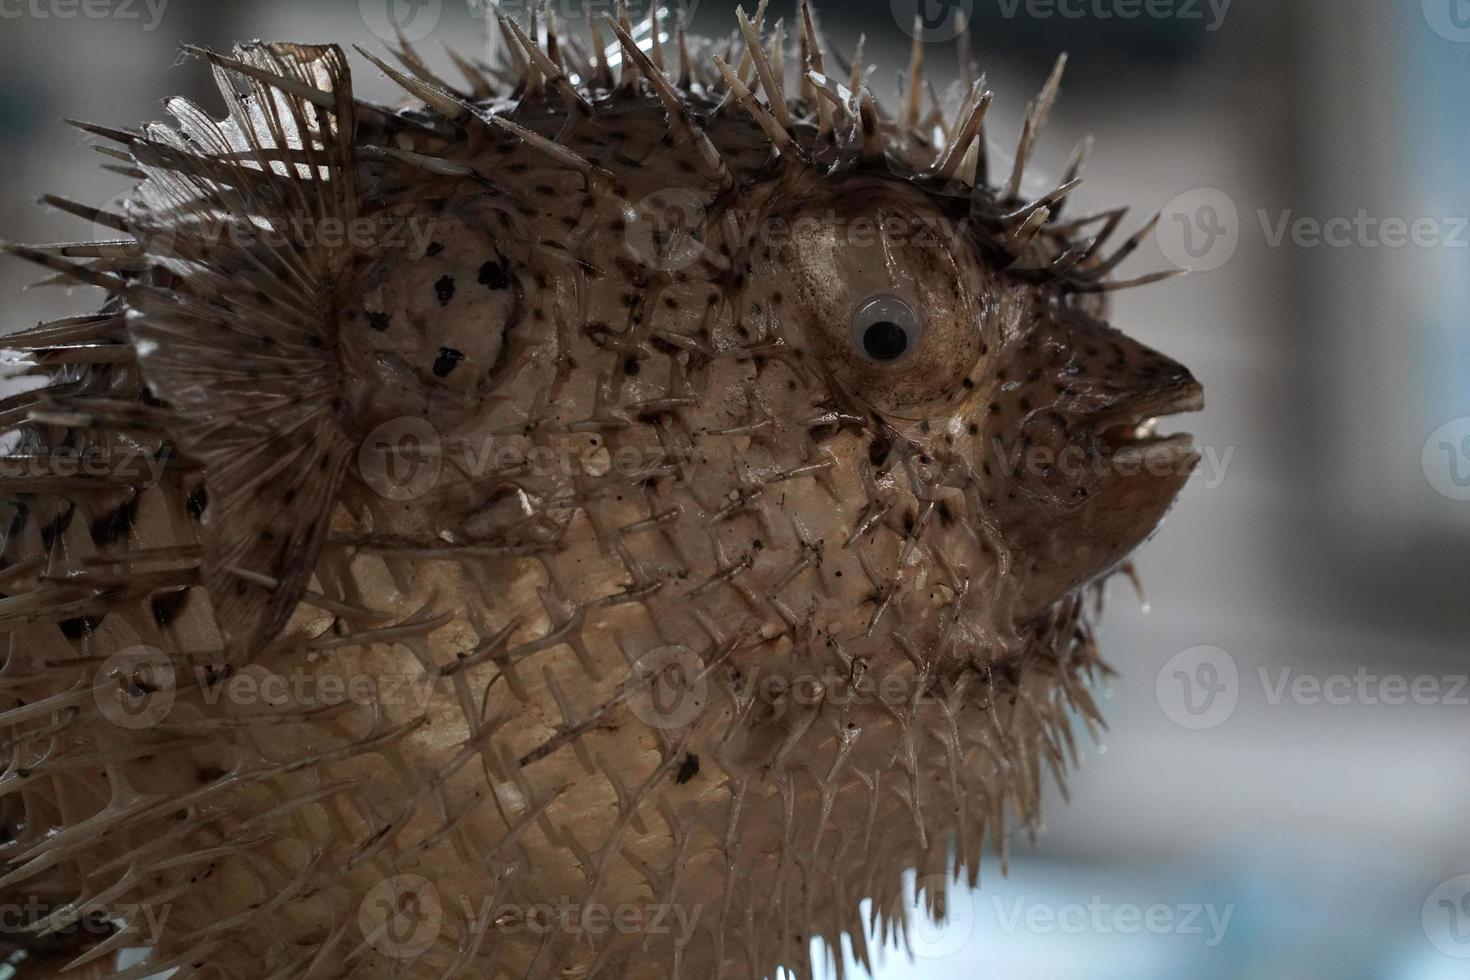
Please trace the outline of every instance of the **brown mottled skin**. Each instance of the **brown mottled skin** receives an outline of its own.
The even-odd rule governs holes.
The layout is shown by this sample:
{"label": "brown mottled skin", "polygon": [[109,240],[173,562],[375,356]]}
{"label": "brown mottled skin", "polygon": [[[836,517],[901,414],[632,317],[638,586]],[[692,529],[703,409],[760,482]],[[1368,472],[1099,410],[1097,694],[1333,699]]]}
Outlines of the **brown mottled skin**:
{"label": "brown mottled skin", "polygon": [[[285,85],[281,132],[311,125],[320,156],[292,170],[207,162],[210,123],[178,106],[189,145],[152,130],[129,143],[145,177],[128,230],[149,240],[145,261],[21,249],[22,254],[114,293],[85,339],[110,351],[104,362],[54,352],[83,328],[57,325],[15,342],[52,369],[41,392],[7,404],[33,456],[65,446],[178,450],[158,487],[8,481],[13,518],[3,554],[7,763],[0,785],[6,896],[41,896],[52,913],[93,906],[132,924],[131,941],[84,933],[60,951],[17,936],[37,977],[84,953],[108,976],[113,946],[152,946],[151,965],[191,977],[769,977],[782,965],[805,974],[813,937],[867,954],[858,903],[870,899],[884,928],[905,918],[901,874],[917,869],[933,907],[948,869],[975,875],[985,843],[1003,853],[1009,823],[1035,824],[1044,765],[1058,777],[1073,748],[1069,716],[1097,717],[1086,686],[1100,668],[1088,621],[1091,590],[1155,528],[1195,464],[1185,441],[1149,438],[1139,423],[1199,403],[1188,371],[1103,324],[1103,293],[1077,287],[1102,260],[1088,253],[1072,276],[1032,274],[1072,246],[1064,228],[1048,227],[1014,258],[993,218],[1026,202],[917,174],[941,146],[885,121],[886,159],[859,158],[878,136],[856,119],[819,132],[815,105],[794,100],[796,144],[774,149],[753,108],[701,76],[678,90],[730,174],[722,178],[635,71],[621,88],[590,65],[585,119],[534,69],[515,100],[473,92],[477,114],[352,106],[344,59],[333,48],[242,48],[240,59],[317,91],[316,105]],[[202,187],[227,211],[372,221],[382,241],[202,242]],[[916,319],[903,356],[884,362],[866,354],[853,315],[872,296],[897,296]],[[650,231],[638,203],[665,193],[702,211],[694,245]],[[118,724],[116,708],[168,696],[167,712],[147,725]],[[591,162],[592,172],[487,119],[498,114]],[[635,916],[622,931],[587,917],[594,905]],[[1160,463],[1154,476],[1111,464],[1130,455]],[[1072,464],[1022,464],[1037,446]]]}

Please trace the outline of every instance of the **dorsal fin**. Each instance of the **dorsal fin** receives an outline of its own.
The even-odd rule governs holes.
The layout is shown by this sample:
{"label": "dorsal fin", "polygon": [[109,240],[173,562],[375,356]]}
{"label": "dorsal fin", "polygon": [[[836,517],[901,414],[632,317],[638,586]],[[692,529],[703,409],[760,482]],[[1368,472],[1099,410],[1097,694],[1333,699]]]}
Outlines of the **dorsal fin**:
{"label": "dorsal fin", "polygon": [[[204,153],[172,164],[141,161],[149,178],[138,188],[139,211],[158,234],[150,243],[150,259],[182,272],[176,292],[154,289],[134,294],[128,324],[146,382],[176,413],[175,436],[186,452],[203,463],[210,502],[203,527],[204,579],[233,660],[248,660],[280,631],[307,589],[353,445],[339,406],[335,307],[349,234],[357,215],[354,106],[348,62],[339,48],[275,44],[241,46],[233,59],[254,69],[243,73],[216,67],[230,118],[217,124],[199,112],[180,116],[184,134],[174,139]],[[268,182],[221,179],[232,168],[270,176]],[[248,92],[236,93],[230,75],[244,74]],[[335,226],[342,234],[317,234]]]}

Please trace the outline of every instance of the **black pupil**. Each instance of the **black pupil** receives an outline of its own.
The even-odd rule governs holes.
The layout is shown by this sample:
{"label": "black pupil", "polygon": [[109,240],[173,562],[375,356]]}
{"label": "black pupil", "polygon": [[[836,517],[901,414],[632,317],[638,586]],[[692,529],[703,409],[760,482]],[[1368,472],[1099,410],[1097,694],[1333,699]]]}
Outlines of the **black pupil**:
{"label": "black pupil", "polygon": [[864,351],[875,360],[890,361],[904,355],[908,345],[907,334],[899,324],[889,320],[883,320],[870,325],[863,334]]}

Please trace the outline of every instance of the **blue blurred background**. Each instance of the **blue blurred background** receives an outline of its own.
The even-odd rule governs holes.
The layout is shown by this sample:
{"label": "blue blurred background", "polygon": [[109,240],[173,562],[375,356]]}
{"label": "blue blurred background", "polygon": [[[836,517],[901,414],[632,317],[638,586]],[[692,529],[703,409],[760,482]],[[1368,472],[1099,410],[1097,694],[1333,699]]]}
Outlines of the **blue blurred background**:
{"label": "blue blurred background", "polygon": [[[907,955],[890,948],[879,976],[1016,980],[1227,980],[1444,980],[1470,973],[1470,812],[1470,368],[1470,118],[1470,2],[1451,0],[921,0],[935,24],[962,9],[974,18],[976,53],[997,94],[989,133],[1003,161],[1026,106],[1060,50],[1072,54],[1062,98],[1039,150],[1038,187],[1061,172],[1077,139],[1098,136],[1079,206],[1134,205],[1133,225],[1162,209],[1164,222],[1122,273],[1192,265],[1195,275],[1119,296],[1113,321],[1196,369],[1211,407],[1190,425],[1206,450],[1205,465],[1139,564],[1150,612],[1123,582],[1115,583],[1102,644],[1121,676],[1102,696],[1111,729],[1093,746],[1035,845],[1016,839],[1006,879],[991,862],[978,892],[955,894],[947,928],[916,926]],[[444,44],[476,50],[484,25],[460,0],[97,0],[0,0],[0,235],[11,240],[61,240],[88,234],[83,224],[33,204],[47,190],[100,204],[127,188],[62,115],[121,125],[161,117],[160,99],[182,93],[216,106],[203,68],[176,56],[184,40],[222,48],[243,37],[383,43],[368,26],[393,2],[433,63],[447,67]],[[866,32],[877,88],[890,91],[906,57],[916,0],[826,0],[827,38],[844,53]],[[31,270],[0,264],[7,328],[76,310],[81,300],[50,290],[20,292]],[[682,3],[697,28],[723,37],[734,24],[728,0]],[[929,43],[927,58],[942,93],[956,72],[952,44]],[[564,21],[607,8],[597,0],[559,0]],[[389,82],[359,65],[367,96],[397,98]],[[792,19],[791,0],[772,0],[770,16]]]}

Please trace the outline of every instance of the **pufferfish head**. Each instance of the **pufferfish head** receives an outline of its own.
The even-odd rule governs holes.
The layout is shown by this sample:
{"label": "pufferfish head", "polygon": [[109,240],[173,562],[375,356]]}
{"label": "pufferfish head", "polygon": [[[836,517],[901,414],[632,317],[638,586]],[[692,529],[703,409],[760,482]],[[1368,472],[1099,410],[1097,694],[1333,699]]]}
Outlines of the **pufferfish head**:
{"label": "pufferfish head", "polygon": [[911,470],[917,513],[925,496],[935,499],[934,549],[956,560],[979,540],[976,571],[990,564],[1011,615],[1023,622],[1115,567],[1156,528],[1199,460],[1188,436],[1156,437],[1153,418],[1202,407],[1202,388],[1186,368],[1105,324],[1103,303],[1011,273],[1018,257],[998,248],[970,214],[971,201],[931,194],[910,181],[860,174],[843,180],[802,180],[775,196],[771,206],[779,243],[761,263],[755,280],[774,284],[787,342],[814,352],[821,384],[844,411],[866,419],[873,437],[867,446],[853,446],[843,462],[850,469]]}

